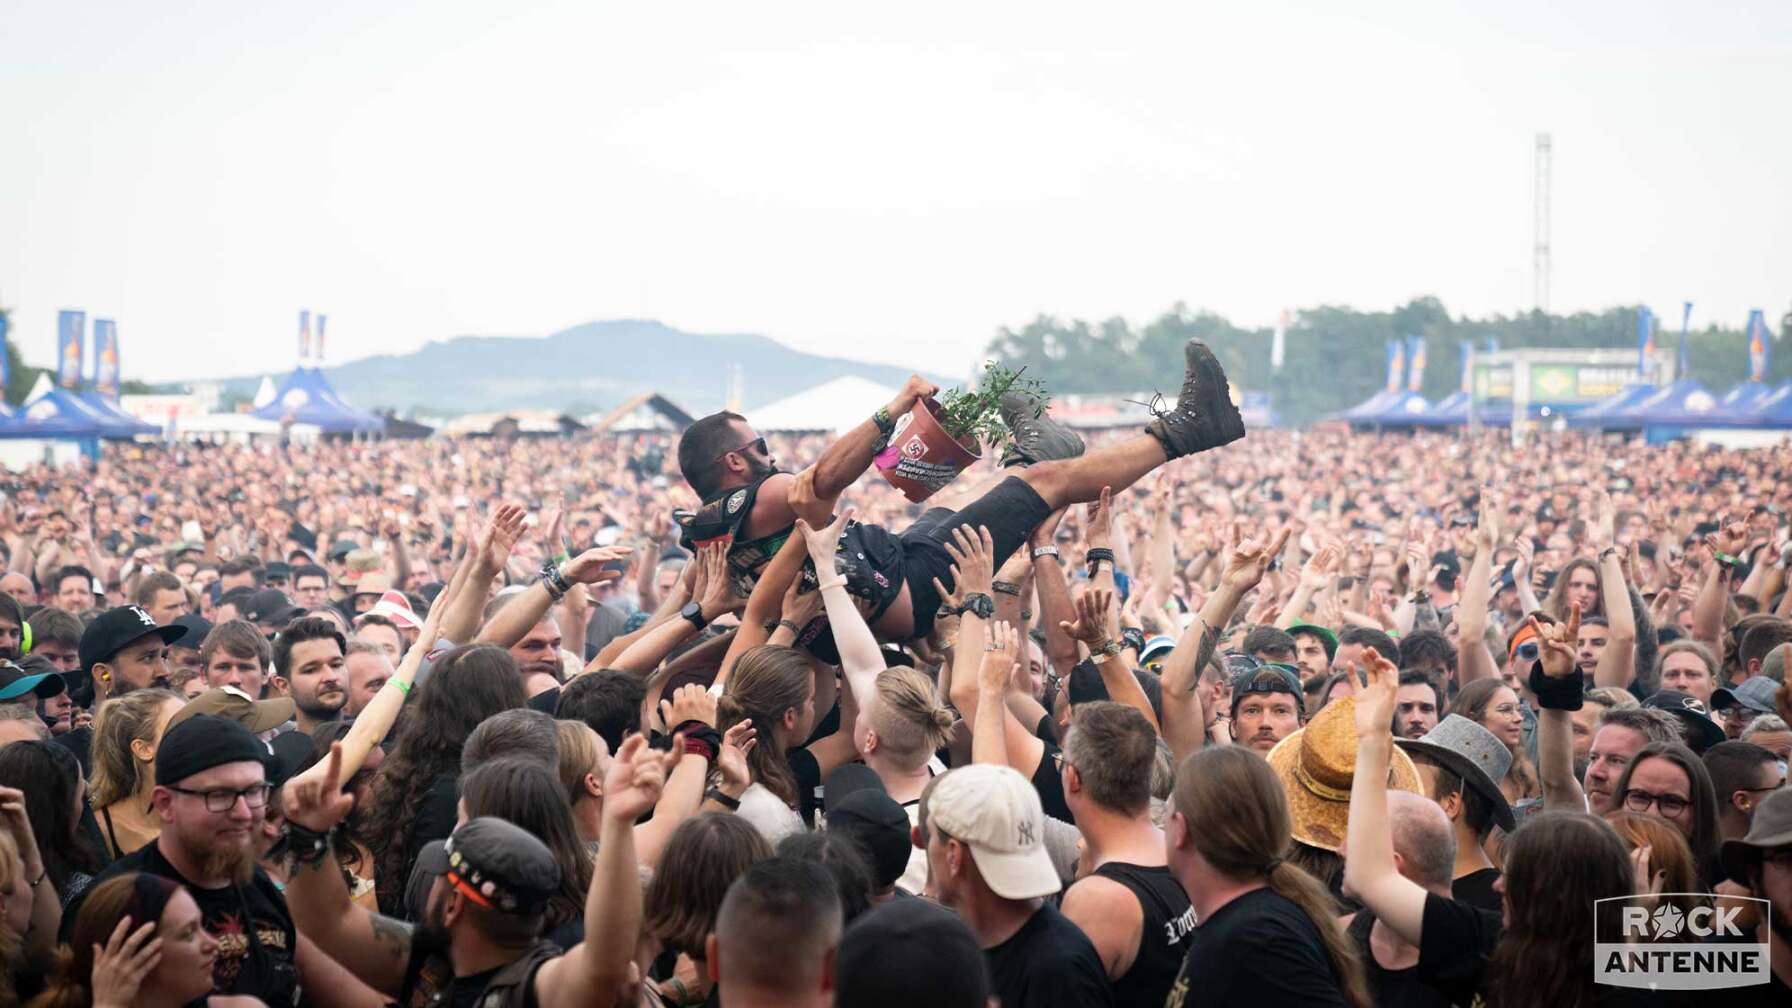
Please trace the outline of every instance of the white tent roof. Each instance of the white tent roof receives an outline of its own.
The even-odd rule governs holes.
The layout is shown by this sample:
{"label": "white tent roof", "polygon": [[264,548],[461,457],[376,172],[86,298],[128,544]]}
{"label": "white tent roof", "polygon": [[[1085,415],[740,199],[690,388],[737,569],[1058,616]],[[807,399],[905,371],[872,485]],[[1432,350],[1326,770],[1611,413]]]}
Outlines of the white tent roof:
{"label": "white tent roof", "polygon": [[747,411],[746,417],[757,431],[841,431],[851,429],[893,398],[896,390],[856,376],[842,376],[778,401]]}

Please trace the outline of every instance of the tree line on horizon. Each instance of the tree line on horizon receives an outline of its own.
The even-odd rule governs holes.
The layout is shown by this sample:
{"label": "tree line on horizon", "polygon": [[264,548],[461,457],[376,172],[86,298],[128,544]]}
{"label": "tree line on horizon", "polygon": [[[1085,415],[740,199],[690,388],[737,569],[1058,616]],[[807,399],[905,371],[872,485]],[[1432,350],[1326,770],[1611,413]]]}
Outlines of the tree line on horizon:
{"label": "tree line on horizon", "polygon": [[[1637,348],[1637,306],[1561,315],[1536,311],[1477,319],[1451,316],[1439,299],[1426,295],[1390,311],[1366,311],[1340,306],[1321,306],[1292,312],[1285,336],[1283,366],[1271,368],[1272,328],[1241,328],[1219,314],[1178,304],[1139,327],[1118,316],[1100,322],[1039,316],[1020,328],[1001,328],[984,355],[1042,381],[1051,394],[1130,394],[1158,392],[1173,400],[1183,375],[1183,344],[1199,337],[1211,347],[1239,389],[1268,393],[1282,423],[1303,424],[1357,404],[1385,387],[1387,375],[1386,343],[1391,339],[1422,335],[1428,342],[1420,393],[1433,403],[1460,388],[1462,340],[1484,352],[1491,337],[1501,350],[1532,348]],[[1744,318],[1732,326],[1709,325],[1688,333],[1689,372],[1718,394],[1745,379],[1749,368]],[[1792,376],[1792,312],[1775,329],[1770,319],[1770,384]],[[1655,340],[1658,348],[1673,350],[1679,341],[1677,312],[1663,314]]]}

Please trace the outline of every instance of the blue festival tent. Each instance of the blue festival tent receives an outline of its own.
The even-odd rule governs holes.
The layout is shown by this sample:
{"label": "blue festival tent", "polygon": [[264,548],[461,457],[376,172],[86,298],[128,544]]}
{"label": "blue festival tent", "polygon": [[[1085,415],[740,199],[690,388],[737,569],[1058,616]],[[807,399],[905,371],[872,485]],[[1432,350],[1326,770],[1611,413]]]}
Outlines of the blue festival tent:
{"label": "blue festival tent", "polygon": [[1751,411],[1765,399],[1775,392],[1773,386],[1752,379],[1743,382],[1732,388],[1720,398],[1719,405],[1725,412],[1740,415],[1744,415]]}
{"label": "blue festival tent", "polygon": [[1659,387],[1651,383],[1631,384],[1608,398],[1579,411],[1570,417],[1569,423],[1576,426],[1603,427],[1608,419],[1635,406],[1656,393]]}
{"label": "blue festival tent", "polygon": [[131,437],[131,433],[119,434],[113,425],[104,422],[73,393],[59,387],[49,387],[0,423],[0,438],[89,439],[108,437]]}
{"label": "blue festival tent", "polygon": [[1662,440],[1677,437],[1682,430],[1729,425],[1736,417],[1721,410],[1717,396],[1695,379],[1688,378],[1679,380],[1661,389],[1627,409],[1613,414],[1600,425],[1607,429],[1642,429],[1650,440]]}
{"label": "blue festival tent", "polygon": [[1747,426],[1779,429],[1792,428],[1792,380],[1789,380],[1760,400],[1744,415],[1742,425]]}
{"label": "blue festival tent", "polygon": [[1387,395],[1379,409],[1365,414],[1359,413],[1361,406],[1346,412],[1345,416],[1353,425],[1398,427],[1418,425],[1422,417],[1430,411],[1430,404],[1417,392],[1401,391]]}
{"label": "blue festival tent", "polygon": [[384,429],[384,421],[380,417],[354,409],[340,399],[319,368],[300,367],[290,374],[279,387],[272,402],[252,411],[251,416],[278,422],[294,422],[314,425],[327,434],[374,433]]}
{"label": "blue festival tent", "polygon": [[126,412],[93,390],[76,393],[77,398],[105,422],[111,424],[117,431],[129,431],[123,434],[110,436],[158,435],[162,433],[162,429],[156,425],[148,423]]}

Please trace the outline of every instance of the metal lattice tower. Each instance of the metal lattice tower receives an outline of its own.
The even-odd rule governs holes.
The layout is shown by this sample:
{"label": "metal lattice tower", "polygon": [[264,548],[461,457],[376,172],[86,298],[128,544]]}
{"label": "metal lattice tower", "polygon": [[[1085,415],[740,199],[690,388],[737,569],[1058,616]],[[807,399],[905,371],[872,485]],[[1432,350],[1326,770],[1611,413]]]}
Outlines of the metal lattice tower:
{"label": "metal lattice tower", "polygon": [[1547,313],[1550,305],[1551,255],[1550,249],[1551,181],[1551,135],[1545,131],[1535,136],[1534,173],[1533,302],[1535,310]]}

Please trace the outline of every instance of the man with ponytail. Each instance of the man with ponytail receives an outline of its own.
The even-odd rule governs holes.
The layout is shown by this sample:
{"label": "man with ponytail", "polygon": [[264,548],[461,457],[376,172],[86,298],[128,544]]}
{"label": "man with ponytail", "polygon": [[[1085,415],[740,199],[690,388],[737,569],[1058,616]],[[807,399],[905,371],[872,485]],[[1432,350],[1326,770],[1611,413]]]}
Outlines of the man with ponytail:
{"label": "man with ponytail", "polygon": [[1188,894],[1200,925],[1187,938],[1188,956],[1165,1002],[1167,1008],[1246,1004],[1259,1008],[1287,1005],[1369,1008],[1370,1001],[1360,956],[1336,918],[1331,894],[1321,883],[1286,859],[1292,854],[1291,821],[1282,782],[1264,759],[1242,746],[1218,746],[1198,750],[1179,767],[1165,839],[1168,862]]}

